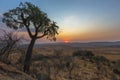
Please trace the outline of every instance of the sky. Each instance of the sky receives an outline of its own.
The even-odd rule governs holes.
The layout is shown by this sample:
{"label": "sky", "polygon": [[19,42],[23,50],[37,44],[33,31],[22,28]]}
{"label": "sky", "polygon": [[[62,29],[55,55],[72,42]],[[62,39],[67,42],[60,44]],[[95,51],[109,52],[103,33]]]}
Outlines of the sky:
{"label": "sky", "polygon": [[[48,15],[49,18],[57,22],[57,24],[59,27],[59,34],[57,37],[57,41],[61,41],[76,42],[84,42],[103,41],[120,41],[120,35],[119,37],[120,31],[120,0],[0,0],[0,17],[2,17],[2,14],[5,12],[18,6],[20,2],[30,2],[37,6]],[[0,26],[4,27],[2,22],[0,22]],[[41,39],[42,42],[46,41],[45,39]],[[0,20],[1,21],[1,18]]]}

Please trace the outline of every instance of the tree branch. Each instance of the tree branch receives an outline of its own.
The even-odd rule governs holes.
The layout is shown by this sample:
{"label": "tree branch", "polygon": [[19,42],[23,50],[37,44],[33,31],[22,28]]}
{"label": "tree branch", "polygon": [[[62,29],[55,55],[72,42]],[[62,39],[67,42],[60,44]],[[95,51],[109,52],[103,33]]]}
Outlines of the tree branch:
{"label": "tree branch", "polygon": [[[23,24],[24,24],[30,37],[31,39],[33,36],[30,30],[29,25],[27,25],[27,22],[25,18],[24,17],[23,11],[21,14],[22,21],[23,19]],[[28,23],[29,23],[29,22],[28,21]]]}
{"label": "tree branch", "polygon": [[37,36],[38,34],[39,28],[40,28],[42,24],[39,24],[37,27],[34,23],[35,29],[35,35],[33,36]]}
{"label": "tree branch", "polygon": [[48,34],[44,34],[40,36],[35,37],[38,38],[36,39],[41,38],[47,35]]}
{"label": "tree branch", "polygon": [[33,36],[29,28],[29,27],[26,26],[27,31],[31,39]]}
{"label": "tree branch", "polygon": [[43,35],[35,37],[38,38],[36,39],[41,38],[45,36],[48,35],[48,30],[47,30],[45,31],[44,31]]}

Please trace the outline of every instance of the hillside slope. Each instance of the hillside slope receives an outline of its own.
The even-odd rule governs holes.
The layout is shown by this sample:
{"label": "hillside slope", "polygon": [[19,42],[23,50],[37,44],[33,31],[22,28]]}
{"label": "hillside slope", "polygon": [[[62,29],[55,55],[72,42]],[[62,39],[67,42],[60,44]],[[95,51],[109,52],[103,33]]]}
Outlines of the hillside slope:
{"label": "hillside slope", "polygon": [[[14,57],[10,60],[15,66],[4,64],[6,63],[0,62],[0,80],[120,80],[120,63],[119,59],[117,63],[117,61],[111,62],[113,61],[109,60],[103,56],[93,54],[93,52],[85,50],[77,50],[76,48],[74,49],[70,47],[56,47],[56,45],[54,49],[54,47],[47,47],[34,49],[32,58],[32,62],[30,70],[30,74],[36,78],[37,79],[35,79],[21,71],[22,69],[24,57],[23,56],[24,54],[20,56],[19,54],[12,54],[11,57]],[[20,58],[16,58],[19,56]],[[21,69],[19,70],[17,69]],[[62,49],[63,48],[65,49]],[[16,66],[18,67],[15,67]]]}
{"label": "hillside slope", "polygon": [[36,80],[34,79],[30,76],[26,74],[14,67],[10,65],[8,65],[2,62],[0,62],[0,80]]}
{"label": "hillside slope", "polygon": [[49,80],[120,80],[120,71],[119,69],[120,65],[116,66],[116,63],[114,63],[105,58],[106,57],[101,56],[97,56],[88,51],[89,52],[85,51],[78,51],[74,53],[73,54],[72,56],[68,55],[67,56],[59,55],[46,56],[42,55],[38,55],[34,56],[33,62],[31,70],[33,74],[39,74],[37,75],[41,76],[41,74],[47,77],[49,77],[49,79],[48,79],[44,79],[47,80],[51,79]]}

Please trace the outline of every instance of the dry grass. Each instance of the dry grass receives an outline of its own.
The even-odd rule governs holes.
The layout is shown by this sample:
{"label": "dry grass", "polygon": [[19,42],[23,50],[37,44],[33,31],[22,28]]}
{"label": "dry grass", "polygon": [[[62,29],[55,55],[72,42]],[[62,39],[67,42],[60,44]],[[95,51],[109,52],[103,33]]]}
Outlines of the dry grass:
{"label": "dry grass", "polygon": [[82,48],[82,50],[89,50],[93,52],[93,53],[97,55],[104,56],[108,59],[112,61],[115,61],[120,60],[120,48],[116,48],[112,47],[114,48],[108,47],[104,47],[102,48]]}
{"label": "dry grass", "polygon": [[[50,80],[120,80],[120,76],[116,74],[113,72],[114,66],[113,64],[111,67],[111,64],[102,62],[98,63],[94,61],[91,62],[88,58],[74,57],[72,55],[74,51],[81,50],[85,50],[92,51],[95,55],[100,56],[104,56],[111,61],[116,61],[120,60],[120,48],[108,48],[110,47],[102,48],[76,48],[68,46],[43,46],[45,47],[35,48],[34,47],[33,54],[33,60],[31,68],[31,73],[32,75],[36,75],[36,78],[40,79],[42,77],[46,80],[46,79]],[[11,66],[10,67],[5,65],[2,66],[6,66],[1,68],[2,65],[0,65],[0,70],[3,68],[5,74],[7,74],[7,75],[3,75],[3,73],[0,73],[0,80],[7,80],[7,79],[12,80],[20,80],[19,76],[20,77],[24,78],[21,80],[27,79],[31,80],[28,78],[31,77],[25,74],[21,71],[17,70],[20,69],[22,70],[22,66],[21,66],[23,62],[21,61],[25,58],[20,54],[15,53],[15,54],[10,55],[10,59],[12,62],[12,64],[17,64],[18,69],[15,68]],[[18,73],[20,73],[24,76],[19,75],[17,76],[13,76],[16,75],[11,73],[15,73],[14,72],[17,74]],[[20,59],[21,62],[18,65],[18,60],[16,59]],[[17,56],[21,56],[21,60],[19,57]],[[7,76],[10,74],[12,74],[13,75]],[[6,77],[5,76],[8,78],[4,79]],[[24,49],[23,52],[25,52]],[[22,53],[23,55],[25,54],[23,53]],[[11,69],[8,68],[12,67],[11,68]],[[15,78],[18,77],[18,79]],[[2,64],[1,62],[0,64]]]}
{"label": "dry grass", "polygon": [[118,54],[116,55],[111,54],[107,55],[102,55],[104,56],[108,59],[112,61],[116,61],[120,60],[120,55]]}
{"label": "dry grass", "polygon": [[1,62],[0,63],[0,80],[35,80],[35,79],[21,71],[14,67],[10,65],[5,64]]}
{"label": "dry grass", "polygon": [[[64,67],[64,63],[65,65],[69,59],[70,60],[70,58],[64,56],[71,56],[74,51],[81,50],[87,50],[91,51],[96,55],[100,56],[104,56],[108,59],[112,61],[116,61],[120,60],[120,53],[119,55],[120,48],[88,48],[82,48],[84,49],[79,48],[75,48],[67,46],[46,46],[48,47],[38,48],[34,49],[35,54],[33,54],[37,56],[41,55],[48,56],[48,57],[41,59],[41,57],[36,57],[31,69],[32,73],[40,74],[43,73],[47,75],[53,80],[85,80],[114,80],[120,79],[119,75],[117,75],[114,73],[113,72],[113,65],[111,68],[110,65],[111,64],[105,63],[106,64],[102,63],[102,64],[91,62],[87,59],[85,59],[85,60],[78,57],[76,57],[71,61],[70,62],[76,66],[73,67],[75,68],[71,70],[71,74],[70,78],[69,75],[70,69]],[[61,69],[60,67],[61,65],[62,67]],[[57,56],[57,58],[54,57]],[[57,65],[57,67],[54,66]],[[51,58],[49,57],[52,56]],[[116,53],[113,53],[114,52]],[[59,66],[59,69],[58,67]]]}

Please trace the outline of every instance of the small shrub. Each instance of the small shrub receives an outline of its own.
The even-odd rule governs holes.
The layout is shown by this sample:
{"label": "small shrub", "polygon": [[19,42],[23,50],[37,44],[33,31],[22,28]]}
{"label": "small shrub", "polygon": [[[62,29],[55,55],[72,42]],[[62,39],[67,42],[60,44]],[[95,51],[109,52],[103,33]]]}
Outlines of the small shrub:
{"label": "small shrub", "polygon": [[87,57],[88,58],[94,56],[94,54],[90,51],[79,51],[81,50],[75,52],[71,55],[74,57],[76,56]]}
{"label": "small shrub", "polygon": [[86,51],[86,56],[89,57],[93,57],[95,55],[91,52],[93,51]]}
{"label": "small shrub", "polygon": [[110,61],[103,56],[95,56],[91,58],[92,61],[99,62],[106,62]]}
{"label": "small shrub", "polygon": [[116,76],[114,75],[113,74],[111,80],[118,80]]}
{"label": "small shrub", "polygon": [[77,51],[73,52],[72,56],[74,57],[77,56],[82,56],[81,53],[81,51]]}
{"label": "small shrub", "polygon": [[111,63],[116,64],[116,62],[115,61],[111,61]]}
{"label": "small shrub", "polygon": [[36,78],[39,80],[51,80],[49,76],[50,75],[44,74],[36,74]]}
{"label": "small shrub", "polygon": [[62,49],[60,50],[55,49],[53,54],[56,56],[62,56],[63,54],[63,50]]}
{"label": "small shrub", "polygon": [[113,72],[116,74],[120,75],[120,69],[113,69]]}

